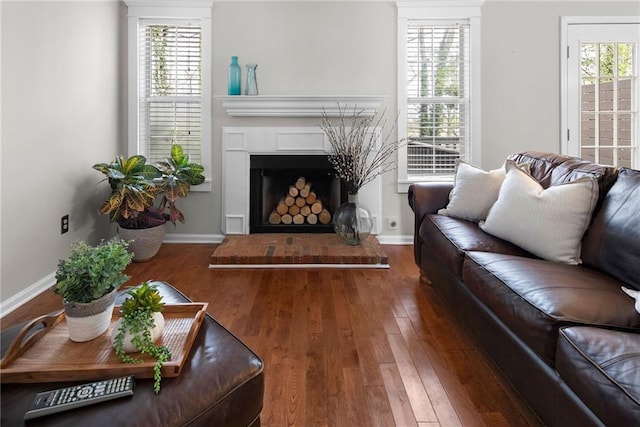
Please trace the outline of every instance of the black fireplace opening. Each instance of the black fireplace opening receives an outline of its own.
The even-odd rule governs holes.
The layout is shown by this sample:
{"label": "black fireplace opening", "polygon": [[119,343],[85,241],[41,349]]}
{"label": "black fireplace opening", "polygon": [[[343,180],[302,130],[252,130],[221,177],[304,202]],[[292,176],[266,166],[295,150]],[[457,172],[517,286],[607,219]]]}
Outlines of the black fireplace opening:
{"label": "black fireplace opening", "polygon": [[250,155],[250,233],[333,233],[332,216],[336,209],[347,200],[346,186],[335,175],[327,155]]}

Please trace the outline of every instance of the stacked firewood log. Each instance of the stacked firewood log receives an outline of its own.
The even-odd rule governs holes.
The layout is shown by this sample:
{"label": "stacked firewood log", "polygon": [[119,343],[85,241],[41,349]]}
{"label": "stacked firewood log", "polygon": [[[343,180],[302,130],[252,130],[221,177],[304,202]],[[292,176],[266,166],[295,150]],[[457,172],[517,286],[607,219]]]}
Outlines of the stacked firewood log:
{"label": "stacked firewood log", "polygon": [[312,189],[312,184],[307,181],[305,177],[299,177],[296,182],[289,186],[287,194],[281,197],[275,208],[269,215],[269,223],[274,225],[281,224],[289,225],[292,224],[298,225],[305,224],[329,224],[331,221],[331,213],[328,211]]}

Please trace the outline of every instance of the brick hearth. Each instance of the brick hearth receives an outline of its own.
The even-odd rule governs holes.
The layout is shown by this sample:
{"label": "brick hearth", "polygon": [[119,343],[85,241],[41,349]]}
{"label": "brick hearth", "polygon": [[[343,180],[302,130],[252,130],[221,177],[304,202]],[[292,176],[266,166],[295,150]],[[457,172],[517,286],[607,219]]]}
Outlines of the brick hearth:
{"label": "brick hearth", "polygon": [[300,234],[296,233],[286,234],[276,234],[266,233],[241,236],[227,236],[223,242],[215,249],[211,257],[210,267],[215,268],[278,267],[314,266],[321,267],[355,267],[388,268],[388,258],[376,237],[371,236],[358,246],[347,246],[339,235],[328,233]]}

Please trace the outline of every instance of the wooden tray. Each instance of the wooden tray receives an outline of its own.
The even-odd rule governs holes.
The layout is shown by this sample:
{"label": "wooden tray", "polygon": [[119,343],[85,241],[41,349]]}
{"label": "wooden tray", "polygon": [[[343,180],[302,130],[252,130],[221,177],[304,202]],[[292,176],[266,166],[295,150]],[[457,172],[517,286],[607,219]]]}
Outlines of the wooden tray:
{"label": "wooden tray", "polygon": [[[92,380],[128,375],[134,375],[139,378],[152,378],[155,361],[151,356],[135,353],[131,356],[143,359],[142,363],[128,364],[121,362],[112,345],[112,334],[115,334],[115,322],[120,318],[119,307],[115,307],[109,329],[100,337],[84,343],[77,343],[69,340],[65,314],[61,312],[52,316],[44,316],[33,321],[24,327],[2,361],[0,371],[0,382],[5,383],[23,383]],[[168,347],[172,355],[171,359],[163,364],[162,371],[163,378],[179,376],[206,313],[207,302],[164,305],[165,326],[158,343]],[[45,328],[28,336],[29,330],[41,323]]]}

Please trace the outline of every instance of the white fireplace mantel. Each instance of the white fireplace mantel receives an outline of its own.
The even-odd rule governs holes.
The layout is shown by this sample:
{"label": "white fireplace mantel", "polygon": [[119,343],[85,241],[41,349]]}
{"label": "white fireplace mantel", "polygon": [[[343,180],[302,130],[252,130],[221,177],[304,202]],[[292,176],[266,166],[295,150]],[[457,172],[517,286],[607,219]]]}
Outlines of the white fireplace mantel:
{"label": "white fireplace mantel", "polygon": [[[299,155],[307,154],[312,155],[330,153],[330,144],[326,136],[319,126],[315,127],[223,127],[222,134],[223,152],[222,173],[222,198],[223,202],[222,229],[225,235],[237,234],[242,235],[249,234],[250,194],[250,158],[252,154]],[[381,178],[378,176],[371,182],[362,187],[358,194],[360,202],[369,209],[374,222],[372,234],[379,234],[382,226],[382,205],[381,201],[382,187]]]}
{"label": "white fireplace mantel", "polygon": [[348,115],[358,112],[363,116],[375,115],[387,96],[369,95],[337,96],[273,95],[241,96],[216,96],[221,102],[223,107],[229,116],[242,117],[319,117],[325,114],[332,117],[339,116],[341,108]]}

